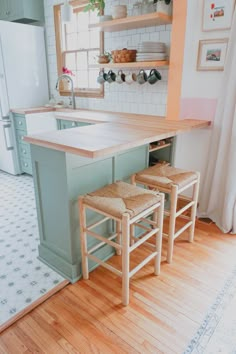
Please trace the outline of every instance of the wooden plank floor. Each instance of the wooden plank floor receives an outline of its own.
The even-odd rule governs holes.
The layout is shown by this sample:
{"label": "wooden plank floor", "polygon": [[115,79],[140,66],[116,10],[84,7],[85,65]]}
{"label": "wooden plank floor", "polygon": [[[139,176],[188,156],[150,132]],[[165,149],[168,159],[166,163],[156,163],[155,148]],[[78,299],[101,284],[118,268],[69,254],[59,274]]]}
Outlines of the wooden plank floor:
{"label": "wooden plank floor", "polygon": [[[161,275],[157,277],[153,276],[153,264],[148,265],[131,279],[131,294],[130,305],[125,308],[121,305],[121,281],[115,275],[100,267],[91,273],[89,281],[80,281],[73,285],[69,285],[16,323],[0,335],[0,354],[37,353],[48,353],[52,354],[65,353],[137,353],[182,353],[202,321],[207,310],[212,303],[227,277],[230,273],[235,263],[236,236],[222,234],[214,225],[209,225],[197,222],[195,244],[189,244],[181,238],[175,243],[174,264],[168,265],[163,258]],[[130,265],[134,266],[138,259],[144,257],[146,250],[136,251]],[[119,264],[119,257],[114,256],[112,262]],[[164,253],[166,249],[166,242],[164,241]]]}

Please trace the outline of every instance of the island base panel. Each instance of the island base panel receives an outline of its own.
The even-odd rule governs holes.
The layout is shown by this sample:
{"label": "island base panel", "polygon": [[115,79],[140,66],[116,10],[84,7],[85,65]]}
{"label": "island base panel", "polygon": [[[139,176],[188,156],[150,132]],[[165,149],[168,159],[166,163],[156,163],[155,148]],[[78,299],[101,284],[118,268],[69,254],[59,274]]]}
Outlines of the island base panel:
{"label": "island base panel", "polygon": [[[66,153],[38,146],[31,145],[31,153],[33,165],[33,171],[40,238],[39,253],[39,258],[47,264],[57,271],[72,283],[78,280],[81,276],[81,259],[79,229],[78,196],[91,192],[117,180],[122,180],[129,181],[129,177],[134,173],[140,171],[148,166],[148,147],[147,145],[119,153],[113,156],[97,159],[92,159]],[[94,253],[98,257],[104,261],[114,255],[114,248],[108,245],[106,245]],[[96,232],[100,233],[108,237],[113,232],[113,223],[108,221],[97,227]],[[87,214],[88,222],[92,223],[97,221],[102,217],[92,211]],[[90,238],[89,243],[89,247],[94,246],[98,241]],[[91,270],[98,266],[94,262],[90,261],[89,268]]]}

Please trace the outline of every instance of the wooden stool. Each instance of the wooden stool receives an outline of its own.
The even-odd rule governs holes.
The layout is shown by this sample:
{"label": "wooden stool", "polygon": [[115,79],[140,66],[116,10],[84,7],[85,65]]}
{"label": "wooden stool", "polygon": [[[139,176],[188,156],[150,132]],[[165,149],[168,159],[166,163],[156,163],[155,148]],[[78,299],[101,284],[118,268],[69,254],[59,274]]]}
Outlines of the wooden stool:
{"label": "wooden stool", "polygon": [[[189,242],[193,242],[194,238],[194,234],[196,214],[200,179],[200,175],[199,172],[193,172],[182,170],[168,165],[159,164],[146,169],[132,176],[132,184],[136,185],[138,183],[162,192],[170,194],[170,211],[164,213],[170,216],[169,223],[169,229],[168,234],[163,234],[163,236],[167,236],[168,238],[167,263],[172,263],[174,241],[175,239],[189,227]],[[178,197],[181,192],[193,186],[192,197],[188,199],[188,204],[186,205],[177,212],[177,207]],[[176,222],[176,218],[180,216],[189,220],[181,229],[176,232],[175,230]],[[189,217],[182,214],[191,207],[191,216]]]}
{"label": "wooden stool", "polygon": [[[81,251],[82,257],[82,270],[84,279],[89,279],[88,263],[88,259],[90,259],[106,268],[122,278],[122,303],[126,306],[129,302],[129,281],[132,276],[152,259],[155,259],[154,274],[159,276],[160,270],[162,239],[162,232],[164,208],[164,193],[156,194],[156,192],[150,191],[119,181],[79,198],[80,222]],[[105,244],[110,245],[116,249],[117,254],[122,256],[122,269],[121,271],[96,257],[93,253]],[[134,269],[130,270],[130,253],[144,243],[152,249],[152,253],[141,262]],[[115,233],[107,238],[90,230],[111,219],[115,221],[116,228]],[[90,225],[86,225],[86,212],[87,208],[105,216],[102,220]],[[87,250],[87,235],[100,241],[97,245]],[[145,231],[138,237],[134,237],[135,226],[140,228]],[[155,236],[155,244],[147,242],[152,236]],[[153,214],[152,220],[146,218]],[[131,246],[131,240],[136,240]]]}

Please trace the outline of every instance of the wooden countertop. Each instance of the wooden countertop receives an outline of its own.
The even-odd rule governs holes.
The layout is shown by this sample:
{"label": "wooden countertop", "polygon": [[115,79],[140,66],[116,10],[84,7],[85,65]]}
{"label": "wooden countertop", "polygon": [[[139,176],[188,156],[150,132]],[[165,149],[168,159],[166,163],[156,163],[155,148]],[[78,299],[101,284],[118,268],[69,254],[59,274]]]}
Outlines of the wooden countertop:
{"label": "wooden countertop", "polygon": [[11,111],[12,113],[25,115],[26,114],[43,113],[51,112],[55,111],[55,108],[53,107],[47,107],[43,106],[41,107],[25,108],[21,108],[11,109]]}
{"label": "wooden countertop", "polygon": [[85,157],[94,158],[101,157],[132,148],[177,135],[177,134],[194,129],[210,126],[210,122],[199,120],[190,120],[173,121],[167,120],[163,117],[150,116],[138,114],[118,113],[97,111],[81,110],[76,111],[62,112],[56,113],[56,118],[91,123],[100,123],[87,126],[51,132],[25,137],[24,140],[32,144],[70,153],[77,154]]}

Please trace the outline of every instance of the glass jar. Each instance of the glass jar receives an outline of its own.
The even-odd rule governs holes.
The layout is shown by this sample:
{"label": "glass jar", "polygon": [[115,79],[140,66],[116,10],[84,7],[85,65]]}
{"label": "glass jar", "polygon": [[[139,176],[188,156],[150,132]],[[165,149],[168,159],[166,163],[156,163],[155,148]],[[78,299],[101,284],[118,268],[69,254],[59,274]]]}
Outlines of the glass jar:
{"label": "glass jar", "polygon": [[152,3],[154,2],[149,2],[148,7],[148,13],[152,13],[156,11],[156,4]]}
{"label": "glass jar", "polygon": [[141,13],[144,14],[148,14],[149,12],[149,1],[147,0],[143,0],[141,6],[141,10],[142,8]]}
{"label": "glass jar", "polygon": [[142,14],[142,3],[138,2],[134,4],[132,10],[132,15],[134,16],[138,16]]}

